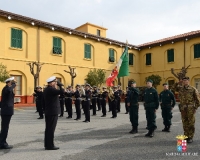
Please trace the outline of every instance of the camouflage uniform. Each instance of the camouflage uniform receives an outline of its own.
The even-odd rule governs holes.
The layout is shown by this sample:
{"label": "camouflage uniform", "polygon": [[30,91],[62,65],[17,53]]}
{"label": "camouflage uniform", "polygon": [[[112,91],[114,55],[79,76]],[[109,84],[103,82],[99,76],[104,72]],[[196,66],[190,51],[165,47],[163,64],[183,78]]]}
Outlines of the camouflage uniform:
{"label": "camouflage uniform", "polygon": [[178,92],[179,92],[179,96],[180,102],[179,109],[181,113],[183,126],[184,132],[184,136],[185,134],[188,138],[192,139],[194,135],[195,129],[195,118],[194,113],[199,106],[200,104],[199,94],[196,88],[195,88],[191,86],[190,85],[186,86],[179,85],[179,83],[175,83],[173,87],[174,90]]}
{"label": "camouflage uniform", "polygon": [[165,125],[165,129],[162,131],[169,131],[171,124],[172,113],[171,109],[175,106],[175,98],[173,93],[167,89],[167,90],[162,91],[160,94],[159,99],[161,103],[162,116],[163,120],[163,124]]}

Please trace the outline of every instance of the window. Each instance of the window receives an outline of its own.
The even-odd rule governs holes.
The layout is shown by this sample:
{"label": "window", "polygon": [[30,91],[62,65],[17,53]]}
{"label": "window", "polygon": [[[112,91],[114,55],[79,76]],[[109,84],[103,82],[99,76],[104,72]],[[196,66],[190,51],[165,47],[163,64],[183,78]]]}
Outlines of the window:
{"label": "window", "polygon": [[97,29],[97,36],[101,36],[101,31]]}
{"label": "window", "polygon": [[129,65],[133,65],[134,63],[134,57],[133,53],[129,53]]}
{"label": "window", "polygon": [[147,53],[146,56],[146,65],[151,65],[151,53]]}
{"label": "window", "polygon": [[111,49],[110,47],[109,52],[109,62],[115,62],[115,60],[114,49]]}
{"label": "window", "polygon": [[22,76],[20,75],[10,75],[16,78],[14,79],[17,81],[16,86],[14,90],[15,95],[22,95]]}
{"label": "window", "polygon": [[167,50],[167,58],[168,62],[174,62],[174,49],[171,49]]}
{"label": "window", "polygon": [[13,28],[11,28],[11,47],[16,48],[22,48],[22,30]]}
{"label": "window", "polygon": [[61,38],[55,37],[53,37],[53,54],[62,54],[62,45]]}
{"label": "window", "polygon": [[200,58],[200,44],[195,44],[194,47],[194,58]]}
{"label": "window", "polygon": [[91,59],[91,45],[89,44],[85,44],[84,47],[84,58],[89,59]]}
{"label": "window", "polygon": [[196,78],[194,79],[195,87],[198,91],[199,93],[200,91],[200,78]]}

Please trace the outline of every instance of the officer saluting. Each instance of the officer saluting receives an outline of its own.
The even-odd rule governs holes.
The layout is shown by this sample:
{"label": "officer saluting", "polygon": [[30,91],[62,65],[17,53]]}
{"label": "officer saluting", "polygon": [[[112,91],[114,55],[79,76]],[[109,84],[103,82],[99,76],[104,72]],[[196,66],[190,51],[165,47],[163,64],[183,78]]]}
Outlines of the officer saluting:
{"label": "officer saluting", "polygon": [[178,92],[179,92],[180,103],[179,108],[181,115],[183,125],[184,135],[188,137],[187,140],[188,143],[192,143],[195,130],[195,114],[200,104],[200,102],[199,93],[197,89],[189,85],[189,77],[183,77],[179,82],[174,84],[173,89],[174,90]]}
{"label": "officer saluting", "polygon": [[[57,81],[55,76],[53,76],[48,79],[47,80],[48,85],[46,89],[44,90],[44,94],[45,112],[45,133],[45,143],[44,145],[46,150],[56,150],[60,148],[58,146],[57,148],[54,144],[54,134],[57,123],[58,117],[59,112],[60,108],[59,96],[57,95],[61,95],[64,94],[64,89],[62,89],[62,84],[58,81]],[[59,90],[56,89],[56,86],[59,86]]]}
{"label": "officer saluting", "polygon": [[5,80],[6,84],[6,86],[2,89],[1,98],[1,125],[0,142],[0,149],[10,149],[14,147],[10,145],[8,145],[8,143],[6,141],[8,133],[9,126],[11,118],[14,113],[14,95],[13,90],[16,86],[16,82],[14,81],[14,77],[12,77]]}
{"label": "officer saluting", "polygon": [[175,102],[175,98],[174,95],[170,90],[169,92],[168,85],[169,84],[165,83],[163,85],[164,90],[160,93],[159,99],[161,103],[161,107],[162,113],[163,123],[165,126],[165,128],[161,131],[166,132],[170,132],[171,121],[172,117],[172,109],[174,108],[176,100]]}
{"label": "officer saluting", "polygon": [[153,81],[149,79],[146,84],[147,84],[147,89],[145,89],[144,100],[144,105],[146,112],[147,123],[148,125],[147,127],[149,131],[148,132],[145,136],[149,137],[153,137],[154,135],[154,131],[157,127],[156,124],[156,113],[155,113],[159,106],[159,100],[157,91],[152,87]]}

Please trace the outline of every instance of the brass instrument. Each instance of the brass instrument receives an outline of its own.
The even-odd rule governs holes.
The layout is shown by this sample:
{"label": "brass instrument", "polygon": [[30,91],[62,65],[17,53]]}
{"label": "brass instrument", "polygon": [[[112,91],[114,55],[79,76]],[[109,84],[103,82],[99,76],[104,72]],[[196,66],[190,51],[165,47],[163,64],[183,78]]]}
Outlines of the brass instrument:
{"label": "brass instrument", "polygon": [[113,101],[115,97],[114,98],[114,93],[112,89],[110,88],[112,87],[109,87],[108,92],[108,96],[111,101]]}
{"label": "brass instrument", "polygon": [[85,96],[85,91],[82,85],[79,90],[80,94],[84,96]]}

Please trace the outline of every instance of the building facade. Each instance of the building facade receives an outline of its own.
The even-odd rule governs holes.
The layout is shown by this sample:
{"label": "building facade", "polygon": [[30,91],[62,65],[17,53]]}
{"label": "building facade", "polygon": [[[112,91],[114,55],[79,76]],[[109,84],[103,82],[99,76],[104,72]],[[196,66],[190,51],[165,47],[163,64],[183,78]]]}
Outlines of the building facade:
{"label": "building facade", "polygon": [[[71,84],[71,76],[63,70],[69,70],[68,66],[75,68],[77,76],[74,80],[75,84],[85,84],[85,77],[91,69],[104,69],[106,72],[106,76],[108,76],[120,57],[124,49],[125,43],[106,38],[106,28],[89,23],[87,23],[75,29],[72,29],[26,17],[8,12],[0,10],[0,59],[2,64],[6,65],[10,75],[15,76],[17,82],[17,86],[15,90],[16,98],[16,102],[25,103],[32,103],[33,101],[32,95],[34,88],[34,79],[27,64],[28,63],[36,62],[43,63],[39,78],[38,85],[42,86],[46,84],[46,79],[51,76],[54,75],[66,86]],[[190,65],[187,75],[191,77],[191,84],[200,90],[200,31],[196,31],[180,35],[163,39],[156,41],[139,45],[133,45],[129,44],[129,69],[130,75],[127,77],[119,78],[123,89],[127,86],[128,80],[133,79],[136,81],[138,86],[145,86],[145,77],[155,74],[162,76],[162,83],[167,82],[171,85],[178,80],[171,74],[171,68],[174,68],[175,72],[177,72],[184,66]],[[162,86],[158,86],[158,91],[162,91]],[[3,88],[4,84],[0,82],[0,88]],[[118,84],[118,79],[113,83]]]}

